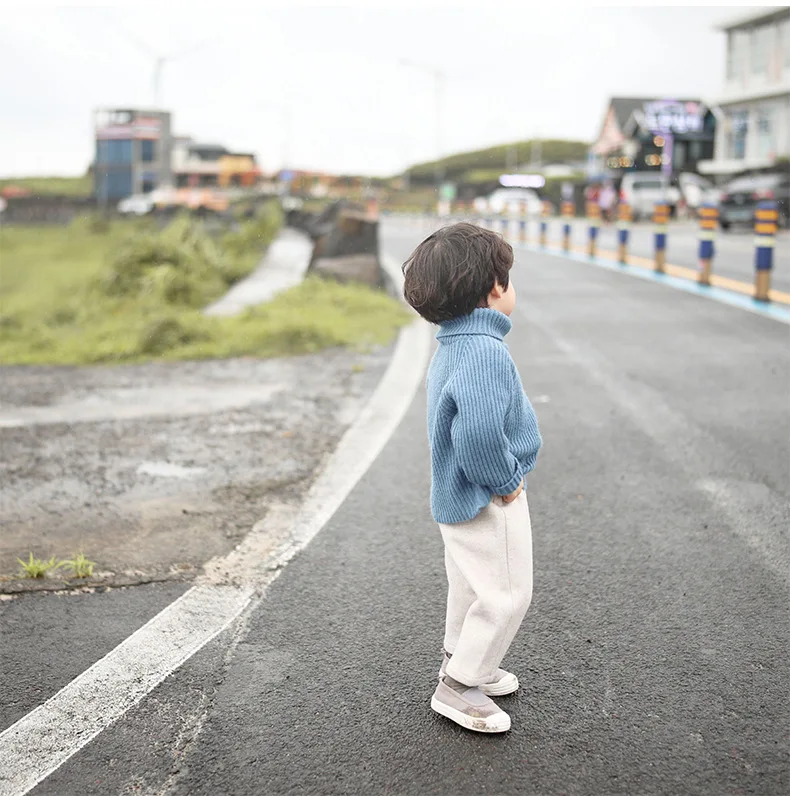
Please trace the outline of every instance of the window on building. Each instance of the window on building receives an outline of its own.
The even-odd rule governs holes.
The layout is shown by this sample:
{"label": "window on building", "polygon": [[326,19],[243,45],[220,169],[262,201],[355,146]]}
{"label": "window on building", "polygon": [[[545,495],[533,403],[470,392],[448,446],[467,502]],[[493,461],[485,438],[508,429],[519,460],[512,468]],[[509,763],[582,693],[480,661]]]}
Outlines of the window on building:
{"label": "window on building", "polygon": [[730,32],[727,38],[726,69],[726,76],[728,80],[734,80],[738,74],[738,66],[736,56],[736,39],[734,34]]}
{"label": "window on building", "polygon": [[125,165],[132,163],[132,141],[123,139],[97,140],[97,162],[110,165]]}
{"label": "window on building", "polygon": [[766,72],[769,58],[769,54],[771,43],[772,26],[767,25],[763,25],[752,30],[751,37],[751,50],[750,54],[751,72],[754,74],[762,74]]}
{"label": "window on building", "polygon": [[727,76],[728,80],[736,80],[742,77],[743,66],[749,42],[749,36],[748,32],[740,31],[731,31],[728,36],[727,57]]}
{"label": "window on building", "polygon": [[97,183],[97,193],[100,200],[103,201],[123,198],[132,194],[132,174],[131,170],[106,170],[108,171],[99,173]]}
{"label": "window on building", "polygon": [[145,163],[150,163],[156,161],[156,140],[141,140],[141,160]]}
{"label": "window on building", "polygon": [[746,152],[746,143],[748,128],[748,111],[736,111],[728,114],[727,119],[728,130],[727,133],[727,158],[732,159],[741,160],[745,158]]}
{"label": "window on building", "polygon": [[758,156],[762,158],[768,158],[776,153],[776,136],[775,109],[771,106],[764,106],[759,109],[757,119],[757,144]]}

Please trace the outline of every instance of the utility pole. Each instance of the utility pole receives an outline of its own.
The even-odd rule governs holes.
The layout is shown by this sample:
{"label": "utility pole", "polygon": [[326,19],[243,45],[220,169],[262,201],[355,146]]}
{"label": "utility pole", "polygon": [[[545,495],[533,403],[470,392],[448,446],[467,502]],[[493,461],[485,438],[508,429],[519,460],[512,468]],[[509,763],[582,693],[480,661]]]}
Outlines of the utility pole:
{"label": "utility pole", "polygon": [[146,43],[133,34],[125,27],[118,20],[113,14],[109,14],[103,9],[94,9],[107,21],[115,27],[126,39],[147,56],[154,59],[154,65],[152,77],[152,99],[154,109],[160,109],[161,99],[161,88],[162,76],[165,64],[189,55],[202,48],[212,40],[206,39],[179,52],[169,55],[164,55],[155,51]]}
{"label": "utility pole", "polygon": [[444,75],[438,68],[434,70],[435,86],[435,119],[436,141],[436,182],[437,200],[439,196],[444,177],[444,169],[440,162],[442,149],[442,99]]}
{"label": "utility pole", "polygon": [[402,65],[422,70],[432,75],[434,79],[435,131],[435,187],[438,201],[442,184],[445,175],[443,167],[440,163],[442,148],[442,135],[443,131],[442,120],[442,98],[446,74],[442,69],[428,64],[414,62],[408,59],[399,59]]}
{"label": "utility pole", "polygon": [[[263,104],[259,104],[258,107],[263,110],[267,109],[281,112],[283,123],[283,138],[280,171],[289,171],[290,155],[290,143],[292,128],[292,120],[290,107],[286,104],[268,103]],[[288,189],[290,194],[290,182],[288,182]]]}

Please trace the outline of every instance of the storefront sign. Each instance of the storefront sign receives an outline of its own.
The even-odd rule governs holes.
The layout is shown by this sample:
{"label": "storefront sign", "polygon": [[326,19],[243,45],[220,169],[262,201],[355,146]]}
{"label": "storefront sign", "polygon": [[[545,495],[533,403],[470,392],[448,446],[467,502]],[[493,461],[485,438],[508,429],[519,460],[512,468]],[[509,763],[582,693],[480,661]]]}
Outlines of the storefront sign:
{"label": "storefront sign", "polygon": [[159,139],[161,135],[161,119],[157,117],[145,116],[136,117],[132,111],[107,111],[99,113],[97,117],[96,136],[97,140],[128,139]]}
{"label": "storefront sign", "polygon": [[704,119],[704,106],[696,102],[681,102],[670,100],[658,100],[644,104],[645,125],[652,133],[671,133],[677,135],[702,132]]}

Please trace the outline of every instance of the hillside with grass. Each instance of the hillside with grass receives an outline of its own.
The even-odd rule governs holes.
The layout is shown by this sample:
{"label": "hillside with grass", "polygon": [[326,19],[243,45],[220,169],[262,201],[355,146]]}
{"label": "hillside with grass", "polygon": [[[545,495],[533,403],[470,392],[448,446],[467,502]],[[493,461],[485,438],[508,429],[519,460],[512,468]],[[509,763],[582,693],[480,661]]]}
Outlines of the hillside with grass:
{"label": "hillside with grass", "polygon": [[[438,160],[417,164],[409,168],[406,173],[413,184],[433,184],[438,166],[447,181],[461,183],[484,182],[504,172],[510,163],[514,161],[520,164],[531,162],[534,150],[534,141],[526,140],[453,155]],[[586,160],[589,143],[579,141],[554,140],[542,140],[540,143],[542,163],[570,163]]]}

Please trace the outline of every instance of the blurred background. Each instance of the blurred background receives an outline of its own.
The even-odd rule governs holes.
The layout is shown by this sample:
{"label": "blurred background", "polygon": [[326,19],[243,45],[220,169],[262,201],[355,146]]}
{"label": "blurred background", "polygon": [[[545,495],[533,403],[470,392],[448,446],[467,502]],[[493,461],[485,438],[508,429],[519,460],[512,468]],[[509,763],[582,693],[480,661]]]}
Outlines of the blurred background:
{"label": "blurred background", "polygon": [[[787,162],[790,137],[787,93],[790,47],[786,11],[744,7],[666,8],[581,8],[569,17],[561,8],[509,9],[463,7],[456,9],[269,8],[247,11],[157,9],[155,21],[148,10],[105,7],[10,13],[0,35],[0,63],[6,76],[0,169],[6,199],[10,190],[90,195],[111,203],[167,187],[241,185],[320,198],[365,190],[385,201],[403,202],[438,177],[446,178],[463,199],[487,194],[502,171],[538,173],[553,183],[560,177],[620,179],[628,171],[703,174],[693,185],[720,184],[741,171],[778,167]],[[672,137],[657,141],[659,102],[667,102]],[[432,169],[429,162],[463,153],[468,157]],[[59,183],[19,180],[29,177],[72,178]],[[697,202],[698,189],[686,201]]]}

